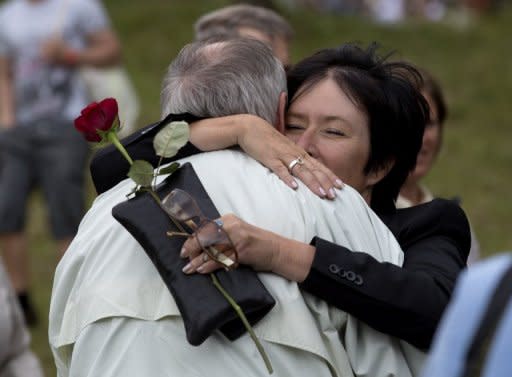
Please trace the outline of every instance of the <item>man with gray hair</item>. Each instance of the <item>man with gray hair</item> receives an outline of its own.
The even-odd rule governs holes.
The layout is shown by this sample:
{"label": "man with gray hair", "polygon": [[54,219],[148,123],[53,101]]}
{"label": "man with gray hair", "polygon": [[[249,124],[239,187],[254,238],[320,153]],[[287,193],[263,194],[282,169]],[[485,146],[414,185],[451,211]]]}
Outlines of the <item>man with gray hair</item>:
{"label": "man with gray hair", "polygon": [[[164,119],[172,113],[170,120],[181,120],[192,122],[203,118],[242,113],[258,115],[272,124],[276,124],[278,113],[283,115],[286,102],[286,76],[281,63],[273,57],[266,44],[250,39],[248,43],[245,38],[235,38],[226,43],[220,41],[213,43],[208,41],[196,42],[184,47],[169,67],[163,80],[161,96],[161,113],[163,121],[148,126],[123,139],[123,144],[133,159],[156,161],[151,141],[163,124],[169,122]],[[92,180],[98,194],[102,193],[126,178],[130,166],[114,146],[108,146],[97,151],[91,162],[90,169]],[[190,143],[180,151],[177,158],[200,152]],[[149,146],[148,148],[140,148],[141,145]]]}
{"label": "man with gray hair", "polygon": [[[132,189],[133,181],[125,180],[98,197],[82,222],[77,235],[56,270],[50,309],[49,336],[59,376],[124,376],[159,375],[186,376],[265,375],[267,371],[249,335],[245,334],[230,343],[219,331],[213,332],[201,345],[194,347],[187,343],[182,315],[177,304],[178,298],[171,295],[141,246],[110,214],[120,207],[139,202],[141,195],[127,202],[125,196]],[[303,187],[293,191],[256,161],[235,149],[200,154],[180,160],[184,169],[187,162],[191,164],[207,194],[221,215],[232,212],[246,221],[287,237],[305,242],[316,235],[356,250],[372,250],[373,256],[380,260],[400,265],[403,256],[396,240],[355,190],[346,186],[332,202],[322,200]],[[353,317],[299,290],[296,283],[269,273],[258,273],[259,278],[278,303],[254,328],[278,376],[414,376],[419,360],[411,361],[407,346],[393,338],[373,330]],[[284,69],[263,44],[246,38],[210,44],[196,43],[184,48],[167,73],[162,93],[164,112],[196,111],[202,116],[227,115],[231,112],[239,113],[256,112],[278,125],[284,122]],[[167,229],[150,226],[162,212],[151,202],[158,212],[138,220],[148,224],[157,237],[163,237]],[[190,279],[190,287],[199,275],[187,276],[173,270],[171,280]],[[164,248],[163,253],[170,258],[179,258],[179,247]],[[133,234],[144,244],[151,237],[137,229]],[[268,80],[278,80],[278,84],[269,88]],[[198,294],[191,287],[189,301]],[[160,188],[172,184],[175,174]],[[206,317],[209,307],[204,307]],[[194,101],[188,108],[187,101]],[[275,102],[267,101],[267,95]]]}
{"label": "man with gray hair", "polygon": [[246,4],[238,4],[224,7],[201,16],[196,22],[194,26],[196,41],[203,41],[214,38],[219,39],[224,39],[236,37],[248,37],[259,40],[269,45],[278,59],[286,66],[290,65],[289,49],[289,45],[293,37],[293,30],[290,24],[281,16],[273,10],[263,7]]}
{"label": "man with gray hair", "polygon": [[286,75],[281,65],[265,50],[269,49],[261,43],[249,43],[241,38],[236,38],[228,43],[220,41],[215,43],[198,42],[185,46],[169,67],[163,81],[161,99],[162,118],[170,114],[189,113],[199,117],[218,117],[228,114],[246,113],[260,116],[272,124],[276,124],[276,118],[278,114],[276,106],[281,97],[286,102]]}

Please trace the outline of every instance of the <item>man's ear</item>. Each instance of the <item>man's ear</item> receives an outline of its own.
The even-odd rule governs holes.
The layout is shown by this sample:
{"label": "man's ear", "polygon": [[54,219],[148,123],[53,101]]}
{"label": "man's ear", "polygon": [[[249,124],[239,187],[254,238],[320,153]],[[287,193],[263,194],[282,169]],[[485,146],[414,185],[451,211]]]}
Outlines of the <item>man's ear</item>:
{"label": "man's ear", "polygon": [[387,176],[387,175],[393,167],[395,163],[395,159],[390,159],[385,163],[381,166],[372,171],[367,174],[367,182],[366,182],[368,187],[372,187],[379,182],[385,177]]}
{"label": "man's ear", "polygon": [[283,92],[281,92],[279,98],[279,102],[277,112],[277,121],[276,128],[280,133],[284,133],[285,129],[285,115],[287,100],[287,93]]}

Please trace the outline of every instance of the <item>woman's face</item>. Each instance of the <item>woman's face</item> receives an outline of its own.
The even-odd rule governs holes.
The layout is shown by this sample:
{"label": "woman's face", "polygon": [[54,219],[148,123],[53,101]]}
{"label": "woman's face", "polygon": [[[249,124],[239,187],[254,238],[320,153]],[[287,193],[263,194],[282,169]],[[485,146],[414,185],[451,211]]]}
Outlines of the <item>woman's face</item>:
{"label": "woman's face", "polygon": [[421,149],[418,155],[415,168],[408,178],[410,180],[418,181],[424,177],[429,172],[432,167],[439,152],[441,144],[442,130],[438,118],[437,110],[431,98],[427,93],[423,92],[423,95],[429,104],[430,110],[430,123],[425,128]]}
{"label": "woman's face", "polygon": [[319,160],[336,174],[346,183],[352,186],[364,195],[370,185],[374,183],[371,176],[363,172],[369,157],[370,145],[370,137],[367,117],[347,96],[332,79],[326,78],[293,100],[286,116],[285,135],[302,147],[313,157]]}

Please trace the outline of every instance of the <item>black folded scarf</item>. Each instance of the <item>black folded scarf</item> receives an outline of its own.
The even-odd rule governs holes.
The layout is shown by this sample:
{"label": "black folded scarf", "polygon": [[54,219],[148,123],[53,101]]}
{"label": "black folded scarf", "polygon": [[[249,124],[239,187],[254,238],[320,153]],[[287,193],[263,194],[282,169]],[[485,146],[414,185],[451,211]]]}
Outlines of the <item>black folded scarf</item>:
{"label": "black folded scarf", "polygon": [[[198,274],[186,275],[181,270],[189,260],[180,258],[179,252],[185,241],[185,237],[168,237],[165,233],[169,230],[179,231],[168,216],[147,192],[115,206],[112,211],[113,216],[124,226],[141,245],[155,266],[175,300],[183,319],[188,340],[191,345],[199,345],[217,328],[231,341],[245,333],[245,327],[234,310],[213,284],[211,276]],[[216,274],[221,284],[239,305],[253,326],[274,307],[275,301],[258,278],[255,271],[242,265],[231,271],[219,270]],[[186,163],[157,187],[157,193],[161,199],[175,188],[183,189],[193,196],[206,217],[213,219],[220,216],[190,163]]]}

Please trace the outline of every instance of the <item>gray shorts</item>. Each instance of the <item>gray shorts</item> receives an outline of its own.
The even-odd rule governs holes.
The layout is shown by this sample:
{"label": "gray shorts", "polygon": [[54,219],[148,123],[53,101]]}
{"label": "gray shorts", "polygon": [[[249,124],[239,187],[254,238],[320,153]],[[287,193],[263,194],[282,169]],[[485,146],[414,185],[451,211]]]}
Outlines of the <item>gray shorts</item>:
{"label": "gray shorts", "polygon": [[23,231],[25,224],[25,217],[28,197],[32,190],[37,187],[41,189],[48,206],[50,224],[53,235],[57,239],[62,239],[74,236],[84,212],[84,177],[89,149],[88,145],[82,137],[75,129],[71,122],[59,120],[51,122],[47,121],[27,126],[20,126],[8,131],[1,131],[0,136],[0,233],[10,233]]}

